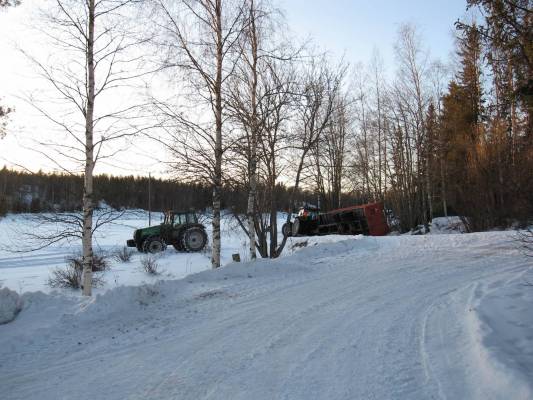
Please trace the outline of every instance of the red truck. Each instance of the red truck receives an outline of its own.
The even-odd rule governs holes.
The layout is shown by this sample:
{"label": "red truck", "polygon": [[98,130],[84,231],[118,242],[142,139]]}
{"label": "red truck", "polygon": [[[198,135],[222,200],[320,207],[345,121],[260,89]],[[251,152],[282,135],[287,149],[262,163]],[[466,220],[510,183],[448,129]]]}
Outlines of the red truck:
{"label": "red truck", "polygon": [[353,206],[334,210],[323,213],[307,208],[301,208],[297,216],[294,221],[284,225],[282,229],[284,235],[295,236],[308,236],[334,234],[355,235],[359,234],[375,236],[383,236],[390,232],[382,203],[377,202],[357,206]]}

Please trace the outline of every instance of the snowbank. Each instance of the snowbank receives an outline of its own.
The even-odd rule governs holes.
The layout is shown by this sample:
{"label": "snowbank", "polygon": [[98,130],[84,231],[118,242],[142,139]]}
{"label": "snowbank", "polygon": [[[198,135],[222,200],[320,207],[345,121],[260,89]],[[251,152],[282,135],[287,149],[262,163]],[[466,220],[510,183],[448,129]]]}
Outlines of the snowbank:
{"label": "snowbank", "polygon": [[18,314],[22,307],[22,302],[19,295],[15,292],[7,288],[0,288],[0,324],[4,324],[12,321]]}
{"label": "snowbank", "polygon": [[[470,316],[471,335],[477,338],[477,353],[484,355],[486,364],[491,365],[489,379],[494,380],[496,376],[500,376],[517,389],[521,388],[521,394],[516,398],[533,398],[533,393],[530,388],[522,387],[524,381],[531,381],[533,374],[533,312],[533,270],[527,270],[522,274],[509,280],[504,277],[488,284],[478,284],[473,292],[470,308],[474,313]],[[509,376],[508,371],[515,371],[518,377]]]}

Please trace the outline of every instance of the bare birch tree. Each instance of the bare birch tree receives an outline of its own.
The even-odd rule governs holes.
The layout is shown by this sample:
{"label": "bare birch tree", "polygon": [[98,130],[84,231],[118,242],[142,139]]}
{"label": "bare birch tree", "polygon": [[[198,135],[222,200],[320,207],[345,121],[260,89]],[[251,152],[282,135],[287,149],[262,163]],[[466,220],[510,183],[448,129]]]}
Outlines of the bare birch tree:
{"label": "bare birch tree", "polygon": [[155,103],[166,120],[166,129],[171,130],[176,141],[175,148],[171,149],[178,161],[177,166],[184,168],[180,173],[197,173],[209,181],[213,188],[212,251],[212,268],[220,267],[221,238],[220,233],[221,209],[221,194],[223,182],[223,158],[226,147],[223,142],[224,124],[224,112],[226,92],[225,86],[229,77],[233,75],[238,57],[238,48],[237,43],[243,31],[245,10],[244,0],[185,0],[177,3],[173,1],[159,0],[156,3],[161,16],[160,26],[163,30],[164,40],[161,44],[167,48],[168,56],[164,66],[168,68],[176,68],[184,74],[186,86],[191,89],[189,98],[181,100],[181,105],[186,108],[193,102],[199,102],[194,106],[203,105],[207,114],[201,117],[189,107],[187,114],[181,112],[178,106],[163,102]]}
{"label": "bare birch tree", "polygon": [[[32,93],[27,100],[48,123],[53,134],[36,138],[36,150],[63,172],[70,174],[83,173],[82,217],[67,216],[61,222],[68,227],[56,235],[44,236],[45,243],[52,244],[59,238],[80,236],[82,244],[83,270],[82,282],[84,295],[91,296],[93,253],[93,233],[109,216],[94,223],[94,190],[93,175],[97,162],[114,156],[125,144],[126,139],[141,130],[136,104],[122,100],[117,103],[117,97],[131,91],[127,88],[146,73],[141,67],[142,56],[138,54],[138,46],[144,42],[132,34],[132,7],[141,0],[57,0],[41,11],[45,26],[40,30],[51,43],[55,51],[45,62],[25,52],[51,90],[46,92]],[[99,113],[95,106],[101,104]],[[50,223],[57,223],[54,216]]]}
{"label": "bare birch tree", "polygon": [[[396,133],[401,133],[403,141],[402,147],[405,152],[402,156],[404,163],[402,180],[406,185],[405,187],[408,205],[408,226],[414,226],[418,223],[427,223],[430,219],[431,187],[425,157],[424,149],[426,142],[425,115],[430,99],[427,86],[427,76],[429,69],[428,54],[424,49],[418,32],[414,26],[406,24],[401,26],[398,32],[398,40],[395,47],[398,65],[397,78],[393,90],[395,119],[397,127]],[[396,170],[396,175],[400,171]]]}

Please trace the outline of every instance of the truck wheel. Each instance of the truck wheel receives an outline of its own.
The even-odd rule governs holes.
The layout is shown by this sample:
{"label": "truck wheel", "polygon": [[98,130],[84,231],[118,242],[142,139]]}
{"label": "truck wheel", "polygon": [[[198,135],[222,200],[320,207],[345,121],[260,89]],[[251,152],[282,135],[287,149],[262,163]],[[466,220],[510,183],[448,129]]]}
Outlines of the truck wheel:
{"label": "truck wheel", "polygon": [[193,227],[186,230],[183,236],[183,246],[186,251],[193,252],[197,252],[202,250],[205,246],[207,242],[207,235],[204,230],[198,227]]}
{"label": "truck wheel", "polygon": [[283,236],[292,236],[292,223],[290,222],[286,223],[284,223],[282,227],[282,232]]}
{"label": "truck wheel", "polygon": [[147,239],[144,245],[144,248],[145,252],[154,253],[158,253],[164,251],[166,247],[162,240],[159,238],[153,238],[151,239]]}

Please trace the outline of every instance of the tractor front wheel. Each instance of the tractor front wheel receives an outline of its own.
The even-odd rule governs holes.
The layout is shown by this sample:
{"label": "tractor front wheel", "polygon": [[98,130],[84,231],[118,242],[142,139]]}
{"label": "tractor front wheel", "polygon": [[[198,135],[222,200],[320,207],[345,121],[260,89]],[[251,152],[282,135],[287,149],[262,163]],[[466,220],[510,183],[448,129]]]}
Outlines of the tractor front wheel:
{"label": "tractor front wheel", "polygon": [[292,223],[290,222],[286,223],[284,223],[282,227],[282,232],[283,236],[292,236]]}
{"label": "tractor front wheel", "polygon": [[202,250],[205,246],[207,242],[207,236],[206,232],[202,229],[198,227],[193,227],[186,230],[183,236],[183,246],[186,251],[191,252],[197,252]]}
{"label": "tractor front wheel", "polygon": [[302,224],[299,218],[297,216],[291,226],[291,235],[294,236],[298,236],[298,235],[302,234]]}
{"label": "tractor front wheel", "polygon": [[144,247],[144,251],[148,253],[157,253],[161,252],[165,250],[166,246],[163,241],[159,238],[152,238],[146,240],[143,247]]}

